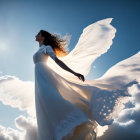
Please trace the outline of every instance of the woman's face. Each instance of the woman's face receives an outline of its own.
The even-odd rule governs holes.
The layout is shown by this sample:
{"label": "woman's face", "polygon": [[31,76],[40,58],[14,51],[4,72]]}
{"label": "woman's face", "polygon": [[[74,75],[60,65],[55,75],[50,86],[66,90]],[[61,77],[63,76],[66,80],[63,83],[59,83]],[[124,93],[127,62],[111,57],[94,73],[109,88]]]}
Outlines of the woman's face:
{"label": "woman's face", "polygon": [[36,37],[36,41],[40,42],[44,41],[44,37],[42,36],[40,32],[34,37]]}

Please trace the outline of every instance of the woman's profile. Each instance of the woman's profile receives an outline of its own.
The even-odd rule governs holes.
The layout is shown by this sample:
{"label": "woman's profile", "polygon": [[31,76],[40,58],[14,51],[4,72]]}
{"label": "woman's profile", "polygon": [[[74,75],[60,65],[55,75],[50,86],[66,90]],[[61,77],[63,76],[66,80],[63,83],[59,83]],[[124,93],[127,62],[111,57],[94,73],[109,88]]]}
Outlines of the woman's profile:
{"label": "woman's profile", "polygon": [[[119,112],[119,107],[117,101],[123,101],[124,97],[128,96],[126,92],[127,84],[123,90],[115,88],[108,90],[102,87],[102,83],[94,82],[94,80],[85,80],[85,77],[89,71],[90,66],[97,56],[96,55],[96,51],[104,52],[103,48],[108,48],[112,43],[101,44],[94,41],[98,39],[96,35],[88,31],[90,28],[90,31],[96,30],[96,25],[101,26],[97,23],[84,30],[83,35],[80,37],[82,41],[79,41],[76,47],[68,54],[64,47],[65,41],[57,36],[45,30],[41,30],[36,36],[36,40],[39,44],[39,48],[33,56],[35,67],[35,100],[37,121],[38,129],[38,133],[37,140],[91,140],[97,137],[94,131],[98,124],[102,126],[112,124],[114,115],[118,110]],[[115,28],[109,24],[111,19],[107,19],[100,22],[106,26],[106,32],[101,32],[105,35],[101,37],[105,43],[107,38],[111,42],[114,36],[111,34],[115,34]],[[99,44],[104,46],[99,51],[98,49]],[[95,38],[92,44],[91,37]]]}

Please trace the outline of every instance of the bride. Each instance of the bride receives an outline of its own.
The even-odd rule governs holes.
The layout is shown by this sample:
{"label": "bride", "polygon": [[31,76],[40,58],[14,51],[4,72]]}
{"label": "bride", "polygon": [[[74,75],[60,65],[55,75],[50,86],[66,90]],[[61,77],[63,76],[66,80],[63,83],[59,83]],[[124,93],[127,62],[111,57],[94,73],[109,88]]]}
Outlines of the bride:
{"label": "bride", "polygon": [[[33,56],[35,67],[35,101],[38,131],[37,139],[40,140],[93,140],[96,136],[95,130],[98,124],[102,126],[112,124],[113,119],[122,108],[124,103],[129,95],[127,93],[127,89],[128,85],[126,85],[122,88],[116,87],[114,85],[110,86],[97,80],[85,80],[84,76],[88,74],[91,65],[96,58],[100,55],[107,51],[111,44],[114,37],[116,31],[114,27],[110,25],[112,19],[108,18],[97,22],[88,26],[84,29],[82,34],[75,48],[68,54],[66,48],[66,40],[60,38],[58,35],[47,32],[49,31],[42,30],[36,35],[36,39],[39,43],[39,48]],[[129,85],[134,83],[132,81]]]}

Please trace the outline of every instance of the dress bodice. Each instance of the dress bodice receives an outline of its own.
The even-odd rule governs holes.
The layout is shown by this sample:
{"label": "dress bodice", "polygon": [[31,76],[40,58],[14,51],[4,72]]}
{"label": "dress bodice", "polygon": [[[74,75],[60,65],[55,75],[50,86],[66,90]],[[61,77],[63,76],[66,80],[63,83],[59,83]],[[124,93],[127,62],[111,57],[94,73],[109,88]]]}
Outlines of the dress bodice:
{"label": "dress bodice", "polygon": [[45,46],[47,45],[42,44],[33,56],[33,58],[34,64],[41,61],[42,62],[48,61],[47,60],[49,55],[52,59],[56,60],[55,59],[56,56],[51,46],[49,45]]}

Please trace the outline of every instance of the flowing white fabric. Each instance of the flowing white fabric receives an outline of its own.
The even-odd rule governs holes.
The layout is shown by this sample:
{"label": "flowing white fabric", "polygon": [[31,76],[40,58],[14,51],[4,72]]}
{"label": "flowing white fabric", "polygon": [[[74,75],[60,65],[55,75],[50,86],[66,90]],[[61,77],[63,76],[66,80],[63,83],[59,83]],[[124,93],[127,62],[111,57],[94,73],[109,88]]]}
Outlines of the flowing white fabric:
{"label": "flowing white fabric", "polygon": [[[93,139],[94,135],[93,129],[97,126],[97,123],[103,126],[112,124],[114,118],[117,114],[123,107],[123,103],[127,102],[129,97],[127,89],[130,85],[137,83],[134,76],[130,78],[129,82],[125,81],[127,80],[122,81],[122,86],[116,85],[115,87],[115,78],[112,83],[108,84],[106,82],[107,78],[103,78],[92,80],[87,80],[84,82],[81,81],[76,77],[70,73],[64,70],[57,65],[54,60],[56,56],[50,46],[42,45],[33,57],[35,65],[35,95],[36,113],[38,125],[38,140],[61,140],[63,137],[63,140],[68,140],[70,137],[74,140],[89,140]],[[75,71],[82,74],[86,76],[87,75],[94,60],[107,51],[110,47],[112,43],[112,39],[114,38],[116,30],[112,25],[110,25],[112,18],[108,18],[94,23],[86,27],[83,31],[75,48],[66,56],[60,59],[68,66]],[[88,127],[90,129],[82,129],[82,125],[84,125],[84,128]],[[81,133],[76,133],[77,128]]]}
{"label": "flowing white fabric", "polygon": [[[91,65],[100,55],[105,53],[109,49],[112,44],[112,39],[115,37],[116,29],[110,24],[112,20],[112,18],[106,18],[108,19],[101,20],[94,23],[90,25],[85,28],[84,29],[81,35],[77,44],[74,48],[67,56],[60,58],[58,59],[60,59],[72,69],[84,75],[85,76],[87,75],[90,69]],[[67,76],[68,78],[69,73],[64,70],[62,74],[62,69],[50,59],[48,59],[48,64],[53,70],[61,75],[66,78]],[[63,74],[66,73],[66,75]],[[73,77],[75,77],[74,75]]]}

